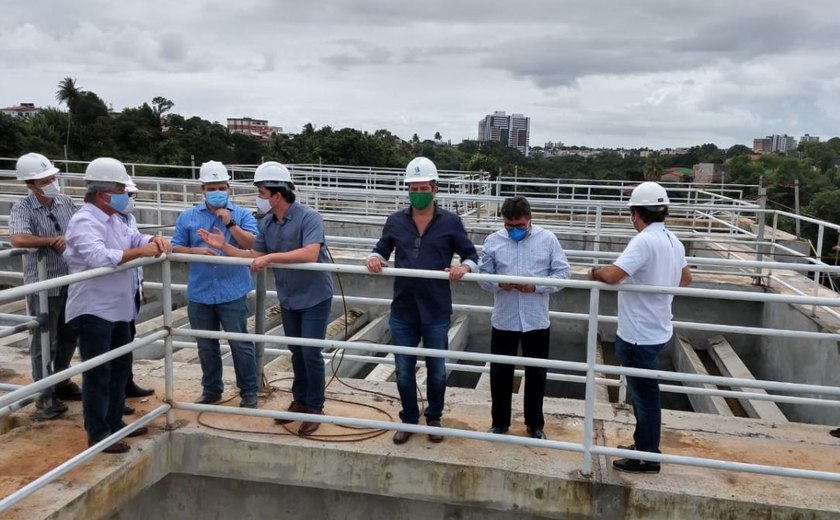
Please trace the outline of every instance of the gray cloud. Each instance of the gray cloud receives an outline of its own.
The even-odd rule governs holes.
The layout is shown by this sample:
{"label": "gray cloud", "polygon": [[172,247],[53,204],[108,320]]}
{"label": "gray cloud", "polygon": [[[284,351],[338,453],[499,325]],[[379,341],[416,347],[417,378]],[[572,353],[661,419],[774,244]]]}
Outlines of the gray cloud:
{"label": "gray cloud", "polygon": [[194,0],[177,3],[160,0],[124,3],[89,0],[66,2],[32,0],[4,5],[4,23],[0,30],[0,67],[13,81],[0,82],[0,104],[29,100],[42,105],[54,104],[54,85],[68,74],[119,108],[138,105],[159,94],[176,101],[176,111],[220,121],[231,115],[264,117],[281,126],[295,129],[308,122],[373,130],[386,127],[407,138],[414,133],[429,137],[437,130],[454,139],[475,137],[477,119],[494,110],[526,113],[532,117],[532,145],[549,139],[588,145],[678,146],[710,141],[723,145],[750,142],[755,135],[788,132],[832,136],[840,127],[840,18],[832,0],[793,3],[776,0],[681,2],[666,0],[595,0],[586,3],[556,0],[531,0],[493,5],[477,0],[431,0],[410,4],[381,0],[348,0],[313,4],[288,0]]}

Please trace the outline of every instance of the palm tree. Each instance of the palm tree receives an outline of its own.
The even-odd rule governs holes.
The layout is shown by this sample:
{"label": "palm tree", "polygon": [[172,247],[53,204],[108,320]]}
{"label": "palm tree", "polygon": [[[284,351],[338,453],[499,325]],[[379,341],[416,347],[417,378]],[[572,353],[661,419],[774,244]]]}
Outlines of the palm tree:
{"label": "palm tree", "polygon": [[[69,77],[65,77],[57,86],[56,99],[60,105],[63,103],[68,107],[66,140],[65,147],[65,162],[67,159],[67,151],[69,147],[69,137],[72,118],[72,114],[80,98],[84,91],[76,85],[76,79]],[[67,167],[67,163],[65,163],[65,168]]]}

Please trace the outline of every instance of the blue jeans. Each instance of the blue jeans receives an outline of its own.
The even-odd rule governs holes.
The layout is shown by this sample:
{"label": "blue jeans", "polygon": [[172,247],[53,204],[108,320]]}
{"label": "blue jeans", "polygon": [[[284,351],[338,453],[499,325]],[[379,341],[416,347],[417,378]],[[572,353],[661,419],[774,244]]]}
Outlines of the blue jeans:
{"label": "blue jeans", "polygon": [[[325,381],[325,365],[321,348],[313,347],[288,345],[292,355],[292,362],[294,377],[292,388],[293,399],[316,411],[323,410],[325,399],[324,389]],[[322,302],[307,308],[296,310],[281,307],[281,313],[285,336],[290,337],[317,339],[324,340],[332,303],[331,297]]]}
{"label": "blue jeans", "polygon": [[[417,324],[404,321],[391,314],[389,320],[392,344],[399,346],[417,347],[422,338],[424,348],[440,350],[448,350],[448,340],[449,320],[432,324]],[[400,418],[404,423],[417,424],[420,416],[417,398],[416,371],[416,356],[396,354],[395,359],[396,376],[402,407]],[[427,379],[427,406],[424,412],[427,423],[440,420],[443,410],[446,382],[445,358],[426,357]]]}
{"label": "blue jeans", "polygon": [[[661,432],[661,409],[659,385],[656,379],[627,376],[627,383],[631,396],[636,424],[633,438],[637,451],[660,453],[659,449]],[[658,356],[667,344],[645,345],[635,345],[627,342],[617,336],[615,343],[615,352],[622,366],[626,367],[656,370]]]}
{"label": "blue jeans", "polygon": [[[131,354],[126,354],[94,368],[90,369],[83,373],[82,396],[84,426],[90,443],[94,443],[102,440],[123,427],[122,415],[125,402],[125,387],[131,368]],[[88,360],[131,342],[129,322],[111,322],[90,314],[84,314],[73,319],[70,324],[78,334],[80,355],[83,361]]]}
{"label": "blue jeans", "polygon": [[[220,326],[225,332],[238,333],[247,333],[247,305],[246,296],[232,301],[218,304],[206,304],[190,301],[188,305],[188,314],[191,328],[198,330],[220,331]],[[253,342],[248,341],[228,340],[231,349],[237,385],[243,398],[255,396],[258,389],[255,347]],[[204,394],[222,394],[224,389],[222,378],[223,369],[219,341],[215,339],[197,339],[200,363],[202,368],[202,385]]]}

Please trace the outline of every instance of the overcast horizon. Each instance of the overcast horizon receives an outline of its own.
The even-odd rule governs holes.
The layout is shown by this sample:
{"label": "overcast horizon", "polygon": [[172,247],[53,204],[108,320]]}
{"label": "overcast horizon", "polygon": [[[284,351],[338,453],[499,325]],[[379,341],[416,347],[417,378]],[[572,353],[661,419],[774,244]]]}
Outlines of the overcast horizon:
{"label": "overcast horizon", "polygon": [[724,148],[770,134],[815,135],[824,140],[840,134],[840,9],[828,0],[812,0],[793,4],[771,1],[683,3],[663,0],[572,2],[542,0],[492,6],[476,0],[406,4],[381,0],[351,0],[319,4],[263,0],[112,3],[103,1],[51,2],[7,2],[0,34],[0,63],[5,81],[0,82],[0,106],[29,102],[54,107],[57,84],[67,75],[76,79],[78,87],[95,92],[118,111],[163,96],[175,102],[172,112],[225,123],[227,117],[254,117],[296,133],[306,124],[373,131],[384,127],[407,141],[415,133],[428,140],[437,132],[452,142],[476,138],[478,120],[497,110],[531,116],[531,146],[542,146],[547,140],[588,147],[665,148],[713,143]]}

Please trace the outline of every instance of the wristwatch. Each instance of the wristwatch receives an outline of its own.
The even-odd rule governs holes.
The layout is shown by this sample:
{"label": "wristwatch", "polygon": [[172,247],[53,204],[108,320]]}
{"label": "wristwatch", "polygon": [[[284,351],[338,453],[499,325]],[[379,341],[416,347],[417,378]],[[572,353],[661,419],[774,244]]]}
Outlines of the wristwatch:
{"label": "wristwatch", "polygon": [[237,225],[237,224],[234,220],[230,220],[228,224],[225,225],[226,229],[230,229],[232,227]]}

